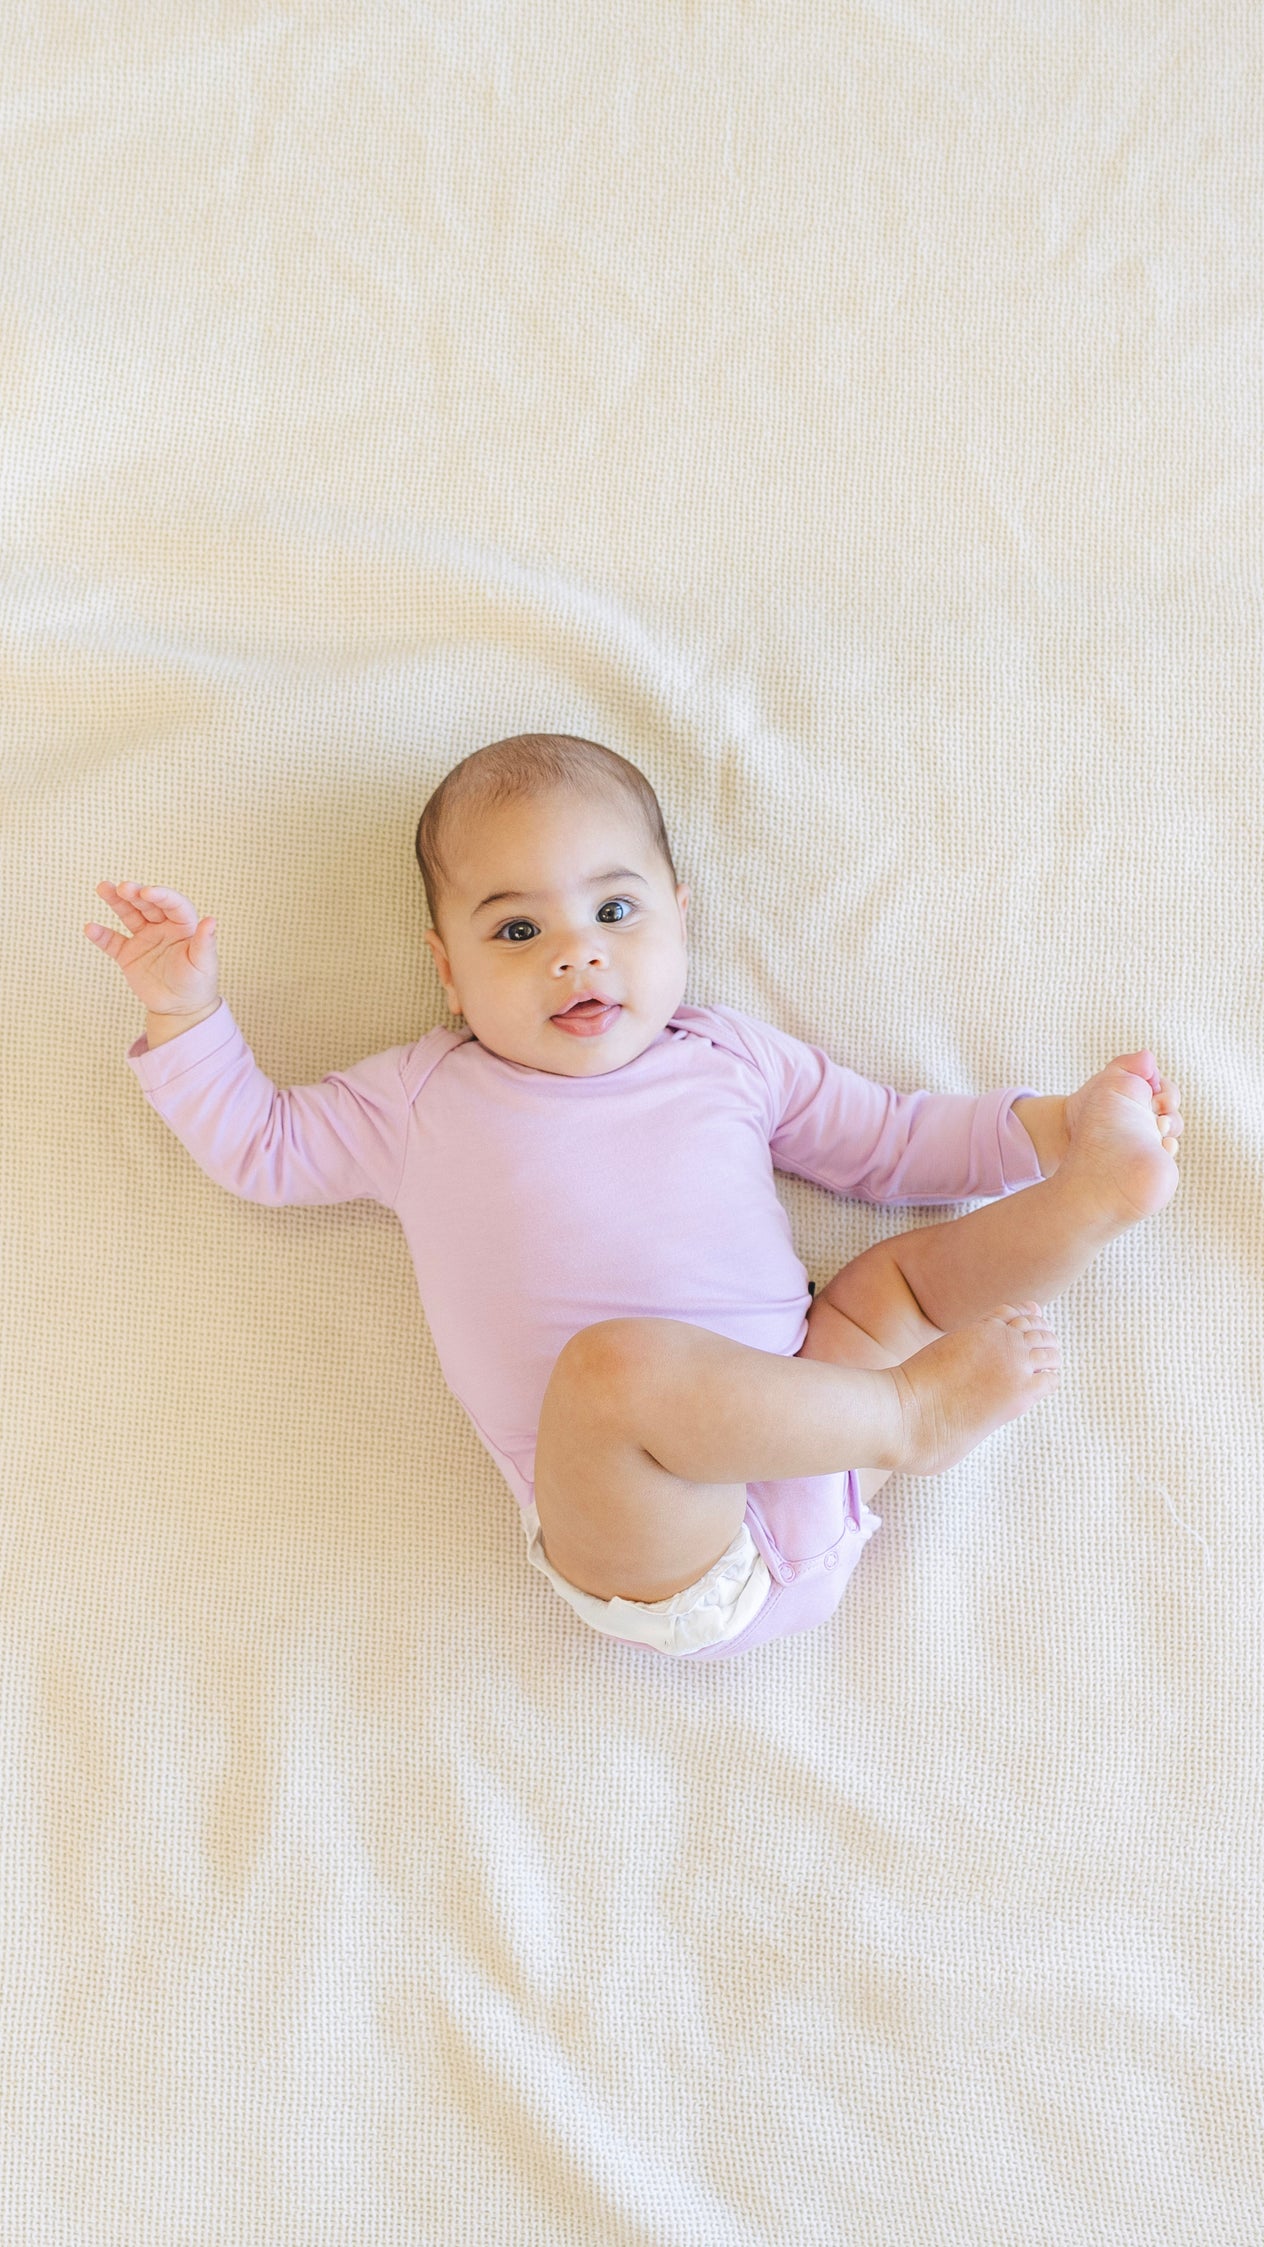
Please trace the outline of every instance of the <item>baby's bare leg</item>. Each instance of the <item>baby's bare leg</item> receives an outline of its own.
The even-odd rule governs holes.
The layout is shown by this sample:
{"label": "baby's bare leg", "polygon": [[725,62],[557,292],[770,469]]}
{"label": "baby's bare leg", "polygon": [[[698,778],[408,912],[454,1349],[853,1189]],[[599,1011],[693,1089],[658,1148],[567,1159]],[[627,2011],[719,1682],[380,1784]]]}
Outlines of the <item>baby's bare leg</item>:
{"label": "baby's bare leg", "polygon": [[[1166,1205],[1179,1179],[1152,1118],[1150,1086],[1123,1066],[1129,1056],[1111,1065],[1074,1097],[1068,1151],[1053,1178],[956,1220],[893,1237],[844,1267],[827,1292],[863,1336],[886,1334],[893,1263],[914,1314],[940,1336],[883,1371],[759,1352],[678,1320],[607,1320],[574,1336],[558,1358],[542,1407],[536,1457],[536,1497],[546,1553],[564,1577],[599,1598],[662,1599],[694,1582],[730,1544],[745,1511],[745,1483],[871,1467],[929,1475],[955,1463],[992,1430],[1031,1407],[1057,1383],[1057,1346],[1038,1308],[1069,1286],[1113,1235]],[[1161,1101],[1175,1130],[1175,1091],[1168,1087]]]}
{"label": "baby's bare leg", "polygon": [[875,1371],[757,1350],[683,1321],[655,1318],[605,1320],[578,1332],[560,1353],[543,1400],[535,1457],[535,1498],[546,1556],[568,1581],[598,1597],[654,1601],[692,1584],[723,1552],[743,1519],[747,1482],[821,1475],[865,1465],[932,1474],[954,1463],[994,1428],[1032,1407],[1057,1381],[1057,1346],[1035,1304],[997,1306],[989,1316],[924,1348],[901,1367]]}
{"label": "baby's bare leg", "polygon": [[1034,1300],[1045,1306],[1076,1281],[1121,1226],[1104,1220],[1096,1201],[1088,1203],[1061,1169],[1046,1180],[961,1217],[888,1237],[854,1261],[858,1268],[867,1258],[894,1261],[925,1319],[945,1334],[973,1321],[1000,1298]]}
{"label": "baby's bare leg", "polygon": [[1176,1161],[1161,1141],[1149,1084],[1116,1061],[1097,1074],[1079,1096],[1067,1151],[1056,1171],[1042,1182],[949,1222],[905,1233],[877,1245],[894,1259],[927,1321],[946,1332],[977,1318],[999,1299],[1050,1301],[1074,1282],[1112,1237],[1165,1207],[1180,1183]]}
{"label": "baby's bare leg", "polygon": [[745,1513],[747,1481],[834,1470],[860,1457],[881,1461],[900,1444],[903,1423],[899,1395],[889,1373],[846,1369],[762,1352],[686,1322],[649,1317],[601,1321],[574,1334],[558,1357],[542,1402],[534,1465],[535,1498],[546,1556],[568,1581],[600,1598],[662,1599],[696,1581],[733,1541]]}

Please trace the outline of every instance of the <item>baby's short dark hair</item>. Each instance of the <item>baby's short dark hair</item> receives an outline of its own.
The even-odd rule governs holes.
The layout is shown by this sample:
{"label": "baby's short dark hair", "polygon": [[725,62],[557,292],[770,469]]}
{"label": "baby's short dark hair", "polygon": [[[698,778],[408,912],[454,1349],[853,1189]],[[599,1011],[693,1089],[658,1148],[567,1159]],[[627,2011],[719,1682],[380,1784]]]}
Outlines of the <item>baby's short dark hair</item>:
{"label": "baby's short dark hair", "polygon": [[601,743],[561,734],[525,733],[496,741],[470,753],[445,775],[426,803],[417,827],[415,846],[431,922],[439,930],[439,908],[452,873],[447,851],[460,823],[504,803],[560,792],[591,798],[623,799],[640,819],[652,850],[661,855],[676,887],[678,879],[658,798],[648,779],[635,765]]}

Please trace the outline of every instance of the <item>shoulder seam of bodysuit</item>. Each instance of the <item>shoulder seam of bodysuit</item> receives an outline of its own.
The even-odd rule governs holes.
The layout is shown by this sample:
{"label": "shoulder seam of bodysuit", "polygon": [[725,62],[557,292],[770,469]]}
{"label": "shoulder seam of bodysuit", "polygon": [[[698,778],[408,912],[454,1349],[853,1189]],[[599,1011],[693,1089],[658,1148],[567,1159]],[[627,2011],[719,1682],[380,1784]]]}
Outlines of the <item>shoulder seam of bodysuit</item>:
{"label": "shoulder seam of bodysuit", "polygon": [[[434,1070],[447,1055],[472,1039],[473,1033],[467,1028],[459,1031],[447,1025],[435,1026],[401,1053],[397,1066],[397,1071],[404,1099],[404,1125],[401,1164],[392,1199],[391,1207],[397,1206],[407,1162],[408,1148],[408,1120],[412,1109]],[[420,1050],[438,1031],[448,1042],[428,1058],[419,1079],[410,1089],[405,1072]]]}
{"label": "shoulder seam of bodysuit", "polygon": [[[732,1019],[740,1011],[718,1004],[702,1008],[694,1008],[695,1012],[712,1014],[720,1017],[722,1025],[739,1049],[734,1057],[743,1060],[754,1073],[759,1083],[764,1097],[766,1112],[766,1131],[770,1140],[776,1124],[772,1114],[773,1100],[772,1089],[765,1073],[744,1035],[740,1022]],[[733,1046],[713,1037],[711,1042],[720,1046],[721,1050],[733,1053]]]}

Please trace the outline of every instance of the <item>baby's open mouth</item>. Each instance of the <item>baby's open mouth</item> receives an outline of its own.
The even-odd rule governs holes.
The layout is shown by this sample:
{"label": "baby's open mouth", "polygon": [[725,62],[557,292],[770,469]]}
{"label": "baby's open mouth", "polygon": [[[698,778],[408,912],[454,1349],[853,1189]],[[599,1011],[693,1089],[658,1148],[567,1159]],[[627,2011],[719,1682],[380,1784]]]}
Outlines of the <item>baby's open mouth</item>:
{"label": "baby's open mouth", "polygon": [[620,1010],[619,1002],[590,997],[573,1003],[550,1018],[555,1025],[578,1034],[590,1032],[595,1033],[602,1031],[613,1022]]}

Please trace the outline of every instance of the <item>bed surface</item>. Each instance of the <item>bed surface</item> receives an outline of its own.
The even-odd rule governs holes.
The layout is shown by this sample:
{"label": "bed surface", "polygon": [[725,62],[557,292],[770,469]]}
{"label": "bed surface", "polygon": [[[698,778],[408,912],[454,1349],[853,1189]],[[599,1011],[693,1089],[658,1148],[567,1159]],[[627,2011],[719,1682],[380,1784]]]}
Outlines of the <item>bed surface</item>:
{"label": "bed surface", "polygon": [[[4,1108],[0,1648],[0,2237],[78,2247],[520,2242],[555,2247],[1240,2247],[1264,2235],[1264,1827],[1261,697],[1259,26],[1243,8],[757,5],[161,7],[19,10],[4,84],[3,1005],[11,1059]],[[144,1016],[84,933],[101,878],[169,883],[218,916],[223,994],[274,1081],[303,1084],[445,1021],[412,844],[425,797],[469,749],[531,726],[601,739],[648,772],[692,893],[690,999],[754,1012],[895,1088],[1066,1090],[1143,1042],[1185,1094],[1181,1191],[1164,1215],[1118,1238],[1055,1305],[1061,1389],[940,1478],[898,1478],[835,1621],[729,1664],[678,1666],[592,1634],[527,1564],[517,1507],[440,1376],[397,1221],[376,1203],[264,1209],[213,1186],[146,1105],[124,1058]],[[872,1208],[781,1178],[796,1243],[817,1284],[875,1239],[955,1212]]]}

